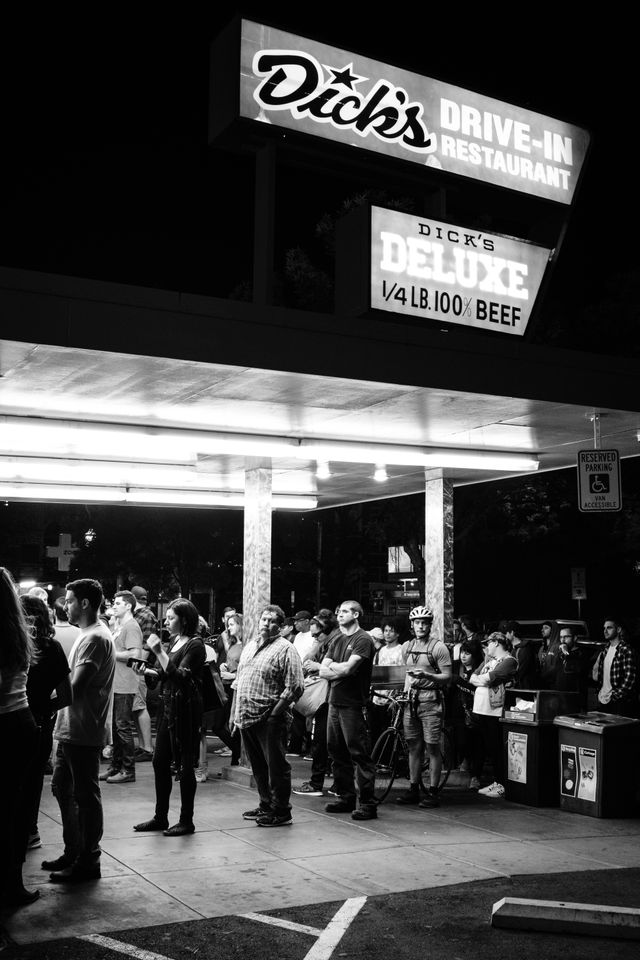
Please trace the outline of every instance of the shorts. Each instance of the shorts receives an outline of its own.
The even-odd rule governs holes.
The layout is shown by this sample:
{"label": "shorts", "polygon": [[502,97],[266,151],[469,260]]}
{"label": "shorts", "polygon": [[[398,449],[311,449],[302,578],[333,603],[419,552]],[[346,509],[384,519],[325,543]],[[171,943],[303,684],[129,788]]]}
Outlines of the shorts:
{"label": "shorts", "polygon": [[146,683],[143,677],[138,677],[139,683],[138,690],[134,695],[132,710],[133,713],[141,712],[142,710],[146,709],[147,689]]}
{"label": "shorts", "polygon": [[405,738],[409,741],[423,740],[427,744],[440,744],[443,726],[443,712],[441,703],[434,700],[423,700],[406,706],[403,718],[403,722]]}

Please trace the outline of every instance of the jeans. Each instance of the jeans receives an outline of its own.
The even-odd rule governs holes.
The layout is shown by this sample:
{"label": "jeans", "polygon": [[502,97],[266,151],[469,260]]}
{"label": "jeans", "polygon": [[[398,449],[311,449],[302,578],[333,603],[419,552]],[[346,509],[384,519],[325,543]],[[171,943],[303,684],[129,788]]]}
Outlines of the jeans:
{"label": "jeans", "polygon": [[285,756],[290,718],[286,711],[275,717],[270,717],[241,730],[245,750],[250,763],[260,797],[260,807],[276,815],[288,815],[291,810],[290,798],[291,792],[291,767]]}
{"label": "jeans", "polygon": [[310,784],[316,790],[322,790],[328,764],[327,733],[328,703],[323,703],[313,717],[312,762]]}
{"label": "jeans", "polygon": [[474,719],[477,723],[482,735],[486,754],[492,765],[494,781],[504,786],[505,782],[505,763],[502,730],[499,717],[474,714]]}
{"label": "jeans", "polygon": [[27,708],[0,715],[0,757],[2,761],[2,773],[0,777],[0,901],[4,892],[14,892],[22,887],[21,874],[29,832],[29,807],[25,800],[25,786],[34,758],[37,743],[38,731],[30,710]]}
{"label": "jeans", "polygon": [[113,733],[113,754],[111,764],[112,769],[135,775],[135,749],[133,729],[134,718],[133,709],[134,694],[122,694],[114,693],[112,729]]}
{"label": "jeans", "polygon": [[[160,823],[168,820],[169,805],[173,782],[172,764],[173,760],[169,727],[162,703],[158,715],[158,724],[152,764],[154,769],[156,798],[155,817]],[[179,821],[185,824],[192,824],[193,820],[196,785],[195,770],[191,763],[184,763],[179,783],[180,787],[181,805]]]}
{"label": "jeans", "polygon": [[25,789],[25,799],[30,834],[36,833],[38,828],[38,818],[45,771],[52,749],[54,720],[50,718],[36,720],[38,728],[38,738],[33,757],[34,761],[30,768]]}
{"label": "jeans", "polygon": [[342,800],[355,805],[356,799],[356,782],[361,805],[374,802],[375,765],[370,755],[368,730],[363,708],[359,707],[338,707],[330,703],[327,724],[328,752],[333,761],[333,774],[336,790]]}
{"label": "jeans", "polygon": [[103,814],[99,781],[99,771],[101,747],[73,744],[62,741],[58,743],[55,766],[52,781],[52,791],[58,802],[62,818],[65,858],[83,867],[92,866],[98,863],[101,855],[100,841],[103,834]]}

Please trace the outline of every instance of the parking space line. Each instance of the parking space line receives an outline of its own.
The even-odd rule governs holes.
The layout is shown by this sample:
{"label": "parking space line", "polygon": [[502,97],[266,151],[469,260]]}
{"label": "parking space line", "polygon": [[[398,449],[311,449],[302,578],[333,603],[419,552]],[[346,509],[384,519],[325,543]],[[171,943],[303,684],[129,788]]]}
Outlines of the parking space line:
{"label": "parking space line", "polygon": [[318,937],[324,932],[322,929],[316,928],[308,925],[300,924],[281,918],[262,914],[250,913],[240,915],[244,918],[287,929],[313,936]]}
{"label": "parking space line", "polygon": [[77,938],[103,947],[112,951],[124,954],[137,960],[171,960],[162,955],[136,947],[130,944],[99,935],[84,935]]}
{"label": "parking space line", "polygon": [[328,960],[350,925],[365,903],[367,898],[364,896],[347,900],[334,916],[311,949],[306,955],[304,960]]}

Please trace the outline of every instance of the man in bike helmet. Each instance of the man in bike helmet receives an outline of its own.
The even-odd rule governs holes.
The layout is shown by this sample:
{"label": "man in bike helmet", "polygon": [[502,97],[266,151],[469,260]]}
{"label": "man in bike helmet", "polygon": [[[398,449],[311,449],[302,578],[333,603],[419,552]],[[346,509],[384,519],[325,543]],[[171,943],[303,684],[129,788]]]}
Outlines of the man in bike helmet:
{"label": "man in bike helmet", "polygon": [[[452,668],[449,650],[443,641],[431,636],[433,614],[429,606],[419,605],[411,610],[409,618],[414,636],[405,649],[407,672],[404,690],[409,693],[410,700],[404,715],[404,731],[409,749],[410,788],[396,800],[400,804],[415,804],[425,808],[439,807],[438,788],[442,766],[441,742],[444,707],[444,691],[450,680]],[[423,752],[425,748],[429,754],[430,787],[421,799],[420,792]]]}

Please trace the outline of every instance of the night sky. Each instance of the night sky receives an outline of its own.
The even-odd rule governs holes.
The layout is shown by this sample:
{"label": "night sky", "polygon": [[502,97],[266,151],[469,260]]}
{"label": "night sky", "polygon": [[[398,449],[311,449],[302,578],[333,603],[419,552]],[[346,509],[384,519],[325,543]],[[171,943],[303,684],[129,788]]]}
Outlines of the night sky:
{"label": "night sky", "polygon": [[[617,19],[615,28],[560,19],[547,8],[527,10],[527,20],[515,15],[513,6],[470,15],[451,4],[450,13],[414,15],[414,8],[393,6],[379,14],[341,16],[336,7],[285,7],[280,23],[273,18],[274,4],[211,4],[211,12],[154,12],[146,18],[112,15],[101,21],[93,13],[41,14],[6,35],[5,158],[8,162],[0,259],[3,264],[94,276],[223,296],[249,274],[252,174],[250,162],[207,146],[209,44],[234,11],[319,40],[587,127],[593,135],[593,146],[549,294],[587,303],[603,297],[614,277],[635,265],[634,236],[638,212],[633,94],[636,87],[634,29]],[[355,185],[332,178],[329,164],[326,179],[287,171],[281,178],[279,221],[284,245],[304,241],[322,212],[334,210]]]}

